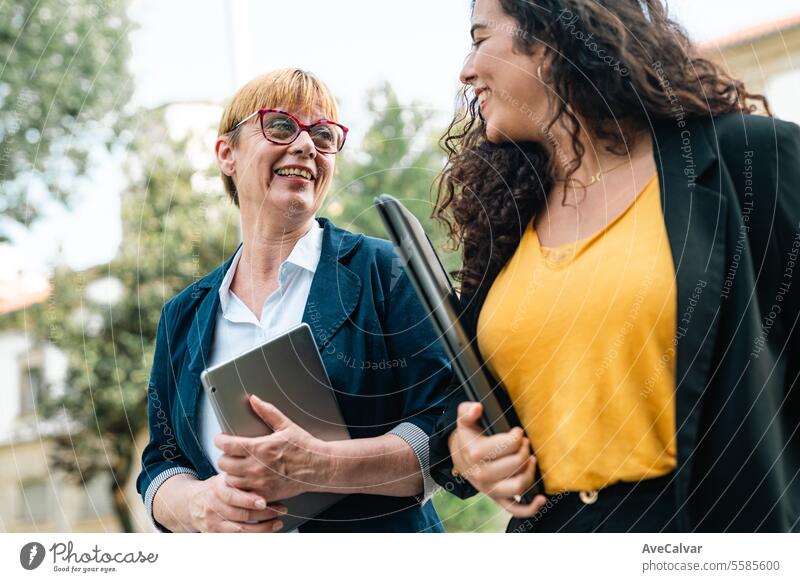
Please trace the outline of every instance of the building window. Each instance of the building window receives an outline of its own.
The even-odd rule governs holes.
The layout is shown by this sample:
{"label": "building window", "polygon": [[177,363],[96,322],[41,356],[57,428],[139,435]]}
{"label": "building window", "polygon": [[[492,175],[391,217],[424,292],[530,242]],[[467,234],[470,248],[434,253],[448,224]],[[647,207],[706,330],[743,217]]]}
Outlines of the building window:
{"label": "building window", "polygon": [[25,482],[20,485],[17,507],[17,518],[21,521],[29,523],[43,523],[48,521],[50,512],[49,489],[47,482],[43,481],[32,481],[30,482]]}
{"label": "building window", "polygon": [[20,415],[33,415],[41,404],[46,394],[46,389],[43,366],[37,361],[30,361],[26,359],[20,367]]}

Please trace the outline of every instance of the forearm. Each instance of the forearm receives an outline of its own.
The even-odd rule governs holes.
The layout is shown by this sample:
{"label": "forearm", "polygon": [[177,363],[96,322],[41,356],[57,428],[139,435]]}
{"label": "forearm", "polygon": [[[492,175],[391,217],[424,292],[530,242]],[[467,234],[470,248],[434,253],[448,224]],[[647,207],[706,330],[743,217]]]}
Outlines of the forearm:
{"label": "forearm", "polygon": [[418,458],[409,444],[399,436],[392,434],[387,434],[379,437],[337,441],[325,443],[325,452],[328,468],[323,482],[314,490],[352,494],[357,493],[403,497],[418,495],[423,492],[423,479]]}
{"label": "forearm", "polygon": [[170,531],[178,533],[183,532],[194,532],[198,530],[193,526],[189,500],[194,494],[198,486],[201,482],[192,475],[184,474],[178,474],[166,480],[159,488],[153,500],[153,516],[154,520]]}

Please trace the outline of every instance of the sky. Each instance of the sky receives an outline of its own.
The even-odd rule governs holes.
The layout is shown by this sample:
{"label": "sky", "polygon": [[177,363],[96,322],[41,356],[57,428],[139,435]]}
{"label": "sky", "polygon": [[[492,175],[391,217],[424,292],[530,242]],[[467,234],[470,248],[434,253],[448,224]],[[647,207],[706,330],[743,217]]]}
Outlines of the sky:
{"label": "sky", "polygon": [[[352,139],[356,144],[364,125],[365,91],[388,80],[405,103],[414,100],[444,122],[452,115],[460,67],[469,50],[469,0],[408,0],[390,2],[385,0],[303,0],[302,4],[271,0],[132,0],[130,14],[138,28],[131,34],[132,54],[130,69],[135,81],[134,105],[149,107],[175,102],[221,102],[254,75],[279,67],[297,66],[320,74],[340,100],[341,120],[352,129]],[[83,268],[111,259],[120,240],[119,197],[122,179],[115,160],[100,158],[83,199],[71,213],[58,212],[21,241],[30,260],[42,262],[51,259],[59,239],[67,262],[74,268]],[[800,13],[800,5],[784,0],[669,0],[670,11],[696,41],[708,40],[756,24]]]}

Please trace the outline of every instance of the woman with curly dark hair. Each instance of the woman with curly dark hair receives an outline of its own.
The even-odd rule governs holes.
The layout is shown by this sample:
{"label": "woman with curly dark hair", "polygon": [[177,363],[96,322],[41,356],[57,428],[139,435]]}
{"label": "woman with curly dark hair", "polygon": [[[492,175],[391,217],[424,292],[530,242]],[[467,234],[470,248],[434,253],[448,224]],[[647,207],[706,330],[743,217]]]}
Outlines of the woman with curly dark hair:
{"label": "woman with curly dark hair", "polygon": [[[482,490],[514,515],[508,531],[797,531],[800,525],[800,281],[793,280],[800,271],[800,130],[796,125],[771,118],[767,102],[699,54],[659,0],[475,0],[472,11],[473,48],[461,72],[465,103],[443,140],[450,157],[441,179],[435,214],[449,226],[452,240],[463,250],[463,267],[457,272],[466,323],[490,372],[504,384],[498,392],[524,429],[487,437],[479,425],[481,406],[457,391],[432,443],[432,474],[441,485],[463,498]],[[538,464],[545,493],[527,505],[515,500],[532,485]],[[755,115],[758,102],[766,115]]]}

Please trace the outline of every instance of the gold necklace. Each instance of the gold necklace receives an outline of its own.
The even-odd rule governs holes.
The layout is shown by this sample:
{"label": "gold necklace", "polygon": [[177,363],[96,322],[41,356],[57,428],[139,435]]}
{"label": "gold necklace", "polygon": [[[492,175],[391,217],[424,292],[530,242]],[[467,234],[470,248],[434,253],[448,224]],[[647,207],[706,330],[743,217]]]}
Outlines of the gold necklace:
{"label": "gold necklace", "polygon": [[591,176],[590,181],[586,184],[579,180],[575,178],[560,179],[556,179],[555,181],[568,183],[569,182],[575,182],[581,185],[581,187],[585,189],[600,181],[602,175],[609,173],[625,165],[628,161],[627,160],[609,169],[604,171],[602,170]]}
{"label": "gold necklace", "polygon": [[[574,205],[567,203],[567,192],[568,184],[573,183],[577,183],[584,192],[584,197],[587,193],[587,188],[600,181],[602,175],[609,173],[625,165],[628,161],[627,160],[607,170],[603,171],[602,170],[591,176],[590,180],[587,185],[575,178],[561,179],[556,179],[555,182],[563,182],[562,197],[563,195],[562,205],[567,206],[572,206]],[[581,201],[576,200],[574,206],[577,210],[577,208]]]}

